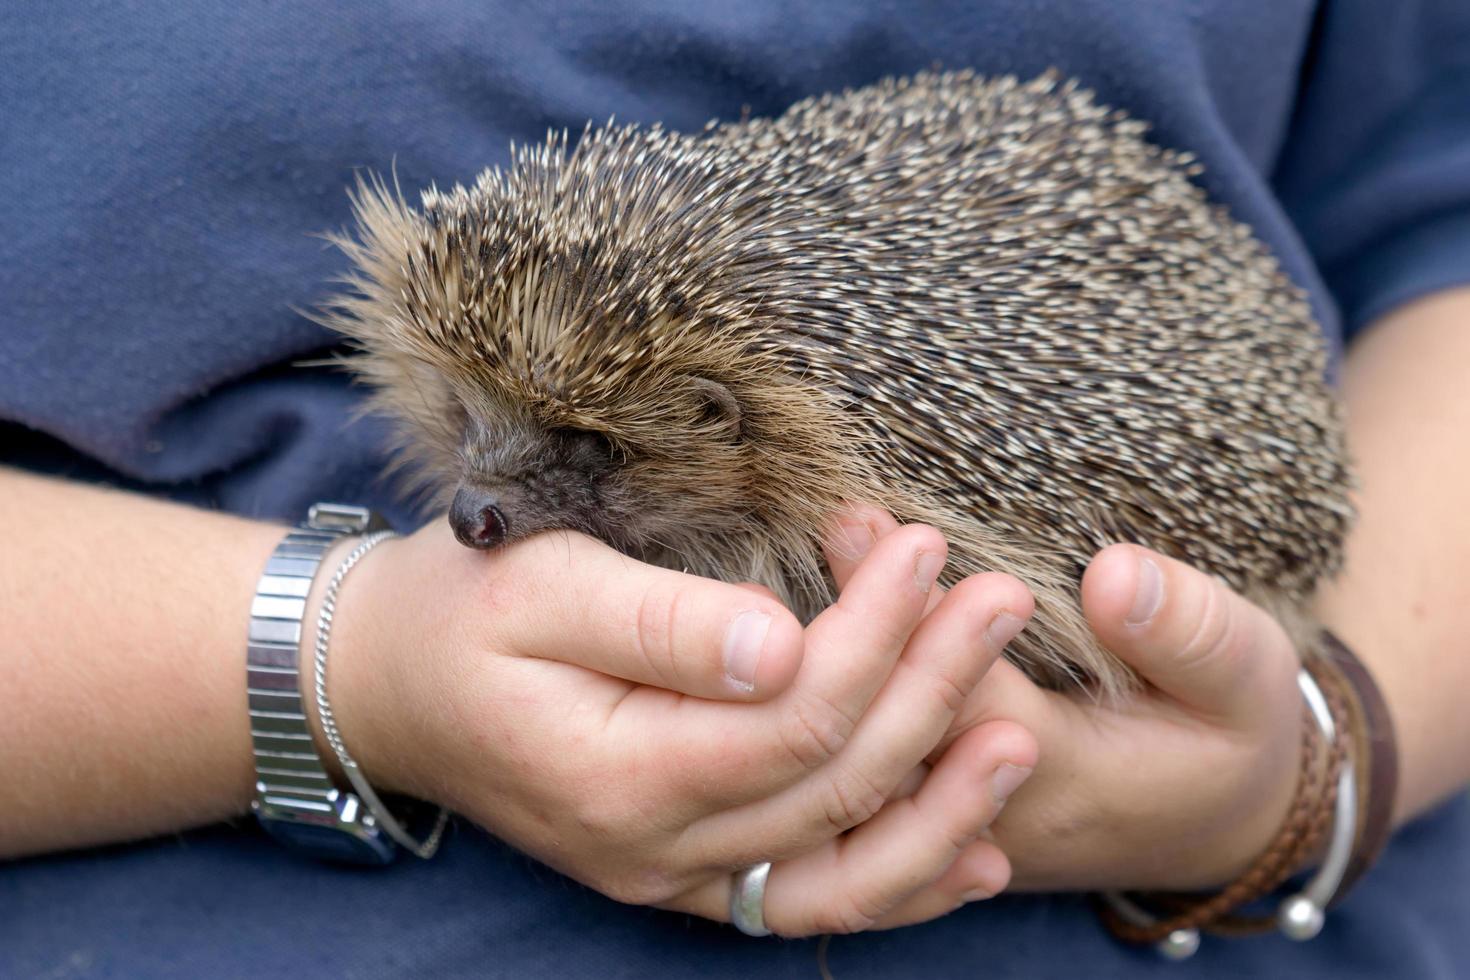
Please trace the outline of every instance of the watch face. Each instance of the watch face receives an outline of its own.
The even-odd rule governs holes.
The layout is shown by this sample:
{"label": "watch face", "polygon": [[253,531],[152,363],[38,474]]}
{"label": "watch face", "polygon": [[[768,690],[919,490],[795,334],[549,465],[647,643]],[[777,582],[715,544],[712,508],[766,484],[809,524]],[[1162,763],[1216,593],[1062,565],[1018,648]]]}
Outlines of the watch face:
{"label": "watch face", "polygon": [[352,829],[315,825],[287,820],[262,817],[259,822],[273,836],[287,846],[319,858],[360,864],[383,865],[390,863],[396,855],[396,844],[382,832],[358,826]]}

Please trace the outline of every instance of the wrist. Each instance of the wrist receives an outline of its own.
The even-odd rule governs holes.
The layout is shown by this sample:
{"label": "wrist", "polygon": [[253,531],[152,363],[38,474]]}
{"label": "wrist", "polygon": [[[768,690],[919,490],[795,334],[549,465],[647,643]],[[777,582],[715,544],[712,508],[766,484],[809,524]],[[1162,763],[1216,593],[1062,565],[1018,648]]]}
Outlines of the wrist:
{"label": "wrist", "polygon": [[1291,713],[1276,725],[1273,736],[1257,749],[1243,787],[1237,795],[1236,807],[1227,812],[1220,846],[1202,848],[1199,856],[1205,860],[1194,877],[1185,887],[1203,889],[1217,888],[1236,879],[1260,857],[1277,836],[1291,811],[1301,778],[1302,726],[1299,697]]}
{"label": "wrist", "polygon": [[[377,597],[382,586],[379,570],[393,560],[390,554],[399,540],[384,541],[360,562],[337,596],[331,630],[331,654],[325,675],[332,708],[343,743],[370,782],[378,791],[407,793],[399,752],[394,751],[393,682],[385,676],[393,643],[382,613],[392,607],[385,599]],[[324,558],[307,601],[300,650],[302,700],[315,745],[327,772],[340,787],[348,785],[343,770],[323,731],[316,702],[315,644],[323,594],[337,567],[363,539],[355,535],[336,543]]]}
{"label": "wrist", "polygon": [[[1358,792],[1363,772],[1374,768],[1360,765],[1364,740],[1371,732],[1359,703],[1366,691],[1374,717],[1382,719],[1381,703],[1368,681],[1366,688],[1355,658],[1330,633],[1322,634],[1323,654],[1298,674],[1305,703],[1302,766],[1289,818],[1259,857],[1233,881],[1208,896],[1161,895],[1152,898],[1155,909],[1139,905],[1136,897],[1114,891],[1099,896],[1099,913],[1111,932],[1128,942],[1153,943],[1168,959],[1189,959],[1198,948],[1202,930],[1226,936],[1278,930],[1291,940],[1306,941],[1321,933],[1327,909],[1337,902],[1356,878],[1351,866],[1359,864],[1358,874],[1372,861],[1387,821],[1386,805],[1375,819],[1379,828],[1364,835],[1362,800]],[[1274,914],[1258,915],[1242,911],[1276,890],[1309,865],[1316,869],[1296,892],[1282,899]],[[1392,772],[1384,769],[1381,782],[1392,783]]]}

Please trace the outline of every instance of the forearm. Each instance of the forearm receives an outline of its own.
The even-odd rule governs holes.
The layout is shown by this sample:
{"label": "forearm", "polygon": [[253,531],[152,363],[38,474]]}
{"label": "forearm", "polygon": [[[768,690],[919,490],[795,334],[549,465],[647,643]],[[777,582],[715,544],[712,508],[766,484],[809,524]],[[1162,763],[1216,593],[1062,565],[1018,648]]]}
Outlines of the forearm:
{"label": "forearm", "polygon": [[1402,772],[1395,818],[1401,822],[1470,783],[1470,714],[1463,701],[1470,684],[1470,365],[1470,288],[1442,293],[1396,311],[1366,333],[1350,352],[1343,384],[1349,412],[1349,437],[1361,485],[1358,522],[1349,539],[1345,572],[1323,592],[1320,608],[1324,619],[1366,662],[1383,690],[1398,733]]}
{"label": "forearm", "polygon": [[0,692],[0,858],[137,837],[213,822],[246,811],[253,779],[244,688],[244,636],[254,584],[282,529],[128,494],[45,480],[0,468],[0,521],[7,530],[6,559],[0,566],[0,636],[4,636]]}

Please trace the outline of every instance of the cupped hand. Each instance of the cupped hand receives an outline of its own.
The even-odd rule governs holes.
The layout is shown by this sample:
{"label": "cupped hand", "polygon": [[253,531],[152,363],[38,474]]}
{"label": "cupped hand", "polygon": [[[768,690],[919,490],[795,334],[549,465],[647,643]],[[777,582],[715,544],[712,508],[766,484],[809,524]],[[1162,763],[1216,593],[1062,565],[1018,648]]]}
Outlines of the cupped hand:
{"label": "cupped hand", "polygon": [[[947,549],[938,532],[918,525],[895,530],[848,568],[840,598],[805,629],[774,598],[755,587],[723,584],[637,563],[580,534],[543,534],[491,555],[464,549],[440,521],[407,538],[386,542],[355,571],[339,599],[329,684],[343,737],[373,783],[445,804],[550,865],[616,899],[727,919],[731,871],[764,861],[775,861],[766,892],[765,922],[777,934],[800,935],[894,925],[931,918],[1004,888],[1010,871],[1002,851],[980,837],[1010,790],[1035,764],[1035,743],[1023,728],[1007,721],[980,721],[936,754],[962,703],[1031,611],[1030,594],[1012,577],[979,575],[929,603]],[[915,773],[927,756],[934,766],[920,782]]]}
{"label": "cupped hand", "polygon": [[[1013,864],[1013,889],[1054,891],[1108,889],[1202,890],[1220,885],[1242,872],[1267,846],[1287,815],[1299,771],[1303,703],[1295,677],[1300,663],[1283,629],[1270,616],[1211,576],[1141,547],[1117,544],[1098,553],[1083,578],[1081,593],[1085,616],[1105,647],[1136,670],[1145,686],[1124,704],[1102,704],[1079,692],[1062,693],[1041,689],[1010,663],[997,663],[971,693],[944,743],[1005,719],[1036,735],[1042,762],[989,832]],[[871,507],[858,510],[880,543],[900,530],[892,517]],[[832,565],[838,583],[849,581],[855,565],[840,558]]]}

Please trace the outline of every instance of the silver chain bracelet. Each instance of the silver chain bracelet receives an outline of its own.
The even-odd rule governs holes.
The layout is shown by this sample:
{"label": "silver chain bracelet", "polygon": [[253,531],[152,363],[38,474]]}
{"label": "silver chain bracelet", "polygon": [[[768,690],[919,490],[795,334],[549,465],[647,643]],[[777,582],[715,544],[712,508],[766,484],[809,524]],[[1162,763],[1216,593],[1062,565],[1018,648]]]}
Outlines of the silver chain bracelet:
{"label": "silver chain bracelet", "polygon": [[339,590],[348,573],[366,554],[383,541],[396,536],[392,531],[379,531],[367,535],[339,565],[324,592],[317,621],[314,664],[315,700],[322,729],[346,776],[385,832],[408,851],[423,859],[429,859],[437,851],[447,824],[448,811],[440,806],[433,829],[422,842],[416,841],[382,802],[345,746],[331,709],[327,693],[327,662],[331,627]]}

